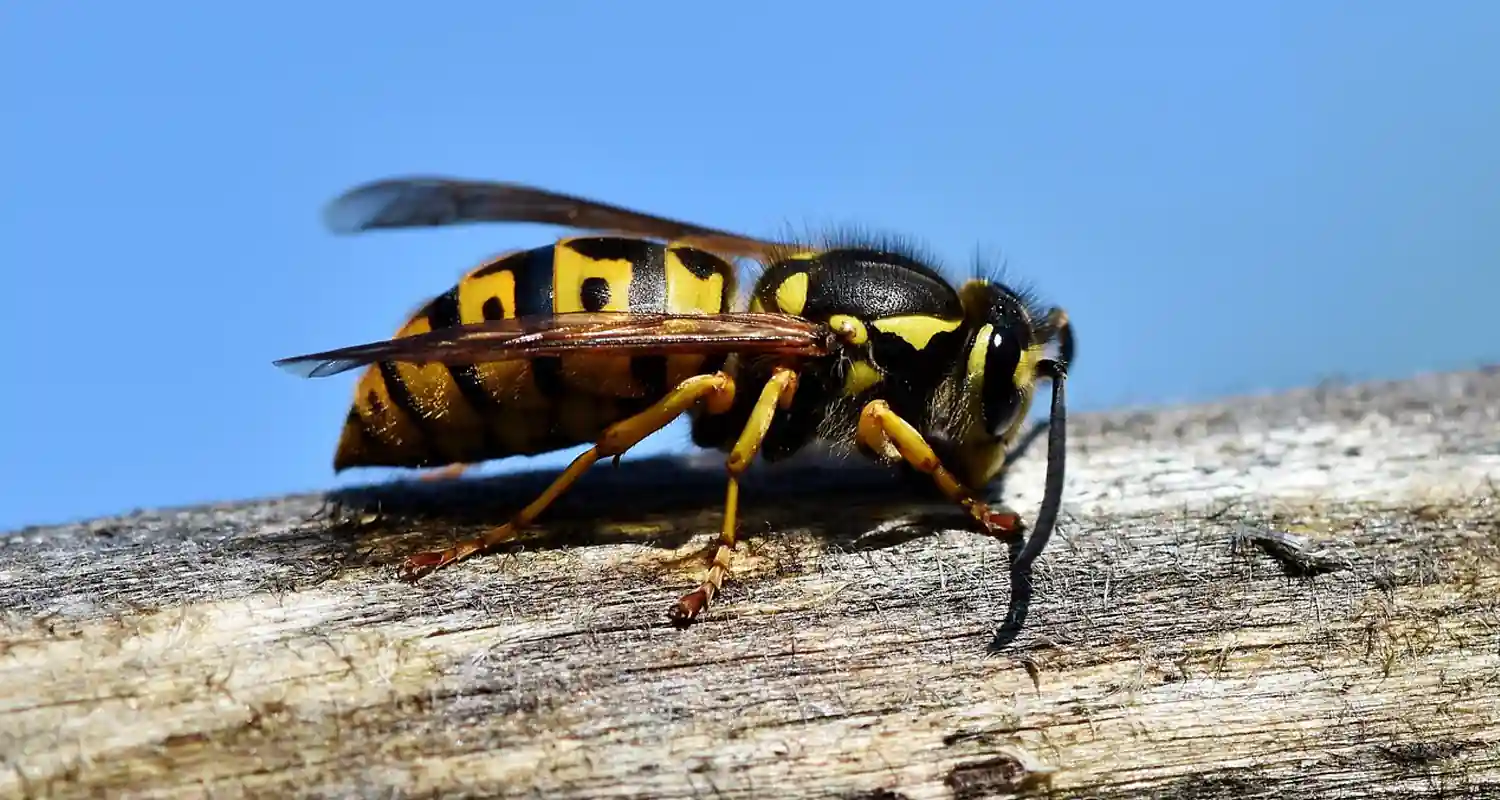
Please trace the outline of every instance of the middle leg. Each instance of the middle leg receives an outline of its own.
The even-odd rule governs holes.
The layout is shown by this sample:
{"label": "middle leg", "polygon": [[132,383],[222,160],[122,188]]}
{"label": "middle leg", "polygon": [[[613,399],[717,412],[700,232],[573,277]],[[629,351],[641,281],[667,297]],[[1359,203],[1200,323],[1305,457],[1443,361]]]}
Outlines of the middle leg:
{"label": "middle leg", "polygon": [[721,534],[705,580],[693,591],[680,598],[668,614],[674,623],[685,625],[697,617],[717,595],[730,571],[732,555],[737,545],[736,533],[739,490],[739,477],[746,471],[761,447],[777,409],[790,407],[797,385],[797,373],[789,367],[777,367],[759,396],[737,441],[726,461],[728,476],[725,507]]}

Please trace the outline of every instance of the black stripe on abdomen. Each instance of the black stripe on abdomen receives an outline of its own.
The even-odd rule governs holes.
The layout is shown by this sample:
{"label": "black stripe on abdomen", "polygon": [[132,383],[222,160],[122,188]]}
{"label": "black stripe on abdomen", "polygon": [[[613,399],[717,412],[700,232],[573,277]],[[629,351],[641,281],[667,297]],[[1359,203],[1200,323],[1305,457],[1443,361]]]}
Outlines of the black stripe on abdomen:
{"label": "black stripe on abdomen", "polygon": [[[554,246],[534,248],[522,254],[511,267],[515,276],[515,317],[549,316],[555,313],[554,302]],[[555,399],[567,393],[568,389],[562,377],[561,357],[547,356],[530,359],[533,378],[536,387],[546,398]]]}
{"label": "black stripe on abdomen", "polygon": [[[480,420],[482,452],[493,453],[504,450],[488,423],[488,417],[500,409],[500,405],[486,388],[475,365],[445,365],[460,394]],[[461,324],[459,301],[459,291],[456,287],[432,300],[427,310],[428,324],[434,331],[456,327]],[[490,318],[488,301],[485,307],[486,319]],[[491,297],[491,302],[498,306],[498,301]]]}

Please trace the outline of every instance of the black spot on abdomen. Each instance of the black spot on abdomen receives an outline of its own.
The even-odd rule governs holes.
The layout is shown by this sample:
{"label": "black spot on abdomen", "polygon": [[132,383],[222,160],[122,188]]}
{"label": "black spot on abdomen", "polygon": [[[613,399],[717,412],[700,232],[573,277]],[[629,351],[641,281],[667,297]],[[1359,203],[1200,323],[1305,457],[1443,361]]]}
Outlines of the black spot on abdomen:
{"label": "black spot on abdomen", "polygon": [[596,312],[600,311],[608,305],[611,299],[611,287],[609,281],[601,277],[590,277],[583,281],[580,290],[580,302],[585,311]]}

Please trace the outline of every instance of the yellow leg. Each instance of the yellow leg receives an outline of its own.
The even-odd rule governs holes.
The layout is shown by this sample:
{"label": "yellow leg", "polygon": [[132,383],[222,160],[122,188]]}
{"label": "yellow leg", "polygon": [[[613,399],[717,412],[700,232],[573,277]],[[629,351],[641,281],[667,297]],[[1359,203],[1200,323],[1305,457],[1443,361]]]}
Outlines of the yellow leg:
{"label": "yellow leg", "polygon": [[740,476],[747,470],[760,448],[777,408],[788,408],[797,388],[797,374],[789,368],[776,368],[752,410],[741,434],[726,461],[728,476],[725,506],[720,539],[714,555],[710,562],[706,579],[693,591],[680,598],[668,615],[677,624],[686,624],[698,616],[716,597],[730,571],[732,554],[737,544],[736,534]]}
{"label": "yellow leg", "polygon": [[902,459],[918,470],[931,476],[945,496],[960,506],[992,535],[1011,536],[1021,532],[1020,518],[1009,509],[994,509],[979,499],[946,468],[918,430],[892,410],[884,400],[875,400],[864,406],[858,426],[858,437],[861,443],[890,460]]}
{"label": "yellow leg", "polygon": [[419,576],[510,540],[560,497],[600,459],[620,455],[648,436],[664,427],[701,400],[709,414],[718,414],[730,410],[734,396],[734,382],[726,373],[719,372],[711,375],[699,375],[684,380],[660,401],[636,415],[610,426],[592,448],[577,457],[552,484],[504,525],[477,537],[463,541],[445,550],[414,554],[406,560],[404,571],[410,578]]}

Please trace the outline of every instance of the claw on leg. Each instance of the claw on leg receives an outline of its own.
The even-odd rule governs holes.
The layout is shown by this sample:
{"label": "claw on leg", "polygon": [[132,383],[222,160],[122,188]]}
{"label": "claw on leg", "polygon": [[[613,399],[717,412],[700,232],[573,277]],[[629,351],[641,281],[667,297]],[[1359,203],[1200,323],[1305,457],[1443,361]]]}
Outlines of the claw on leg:
{"label": "claw on leg", "polygon": [[669,617],[674,624],[685,626],[698,617],[716,597],[730,571],[734,543],[724,544],[722,534],[720,542],[710,563],[708,575],[698,588],[681,597],[669,612]]}

